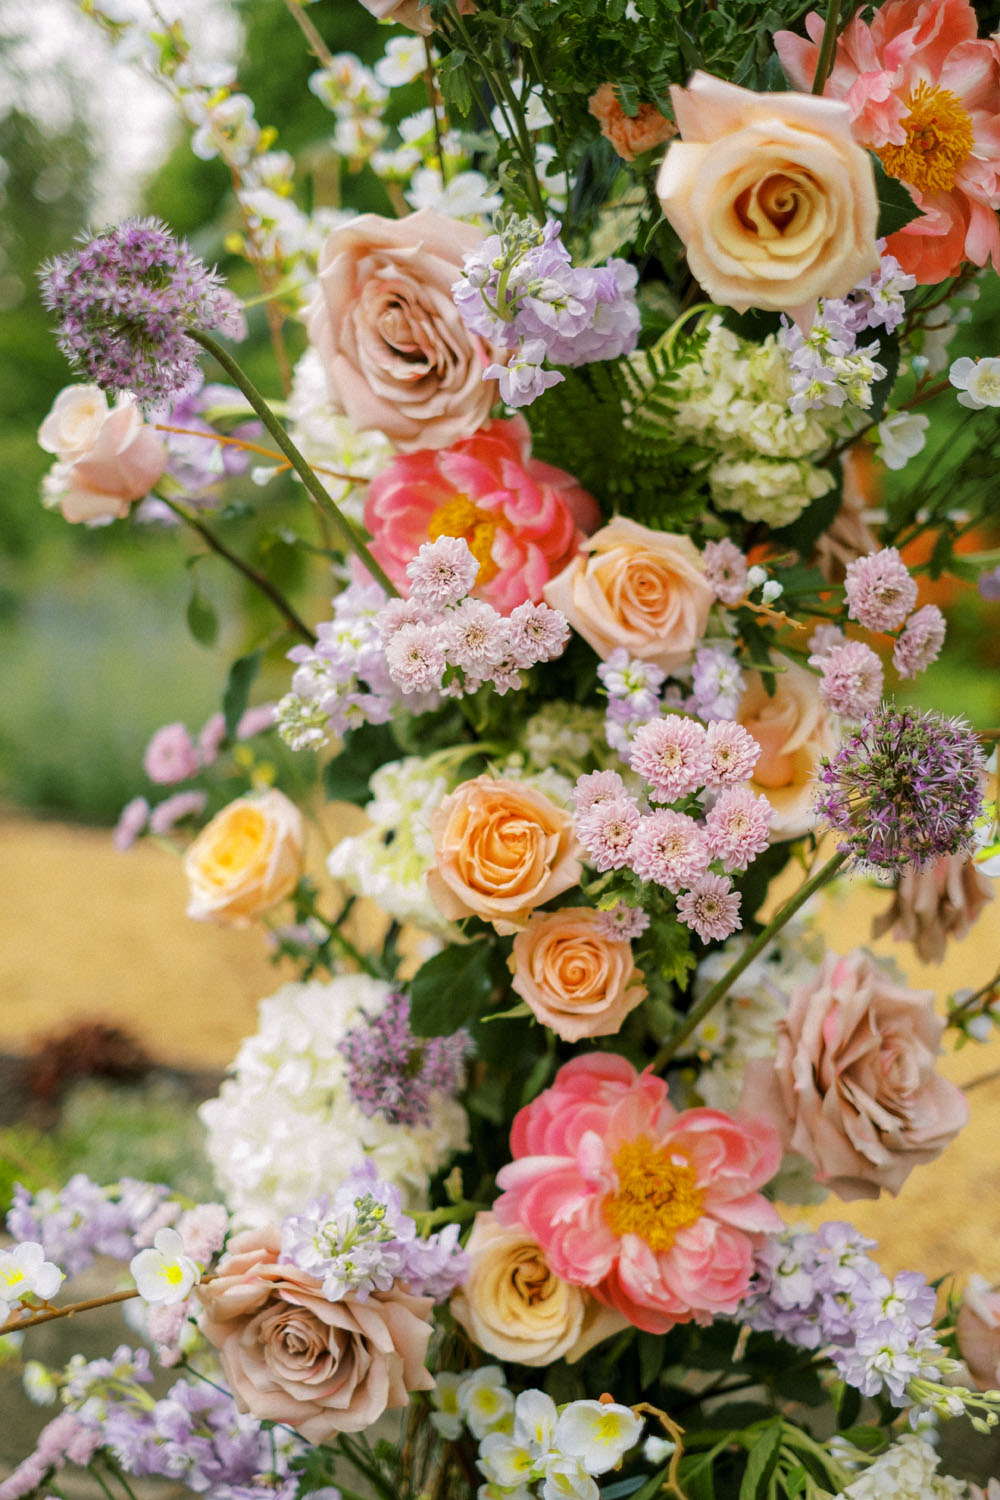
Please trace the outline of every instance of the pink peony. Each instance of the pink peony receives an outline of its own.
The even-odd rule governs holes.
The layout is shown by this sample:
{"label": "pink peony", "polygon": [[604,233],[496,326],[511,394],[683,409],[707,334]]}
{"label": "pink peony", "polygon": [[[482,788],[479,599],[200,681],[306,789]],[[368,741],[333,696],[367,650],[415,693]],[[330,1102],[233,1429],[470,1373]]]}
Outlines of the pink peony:
{"label": "pink peony", "polygon": [[757,1237],[780,1227],[779,1215],[757,1190],[776,1172],[782,1151],[776,1132],[762,1120],[737,1120],[715,1109],[695,1108],[679,1114],[668,1100],[665,1081],[647,1072],[640,1075],[624,1057],[593,1051],[562,1066],[552,1086],[515,1116],[510,1141],[515,1159],[496,1178],[503,1191],[495,1206],[497,1220],[506,1227],[521,1223],[535,1236],[553,1273],[621,1312],[636,1326],[656,1334],[693,1319],[702,1322],[734,1312],[749,1286]]}
{"label": "pink peony", "polygon": [[[838,38],[834,65],[823,94],[849,104],[855,139],[878,154],[887,172],[903,181],[922,214],[887,239],[888,250],[921,284],[936,283],[956,273],[963,259],[983,266],[989,258],[1000,271],[1000,232],[995,211],[1000,202],[1000,53],[995,39],[977,40],[977,17],[970,0],[889,0],[876,11],[870,27],[857,15]],[[787,75],[798,88],[811,87],[825,23],[815,12],[805,20],[811,42],[786,31],[776,32],[775,44]]]}
{"label": "pink peony", "polygon": [[397,456],[370,485],[364,519],[373,539],[372,551],[401,593],[409,591],[407,568],[423,544],[442,536],[463,537],[480,566],[473,592],[507,615],[526,600],[541,601],[543,587],[574,558],[581,543],[600,521],[597,505],[569,473],[530,458],[530,430],[522,418],[492,422],[471,437],[447,447]]}

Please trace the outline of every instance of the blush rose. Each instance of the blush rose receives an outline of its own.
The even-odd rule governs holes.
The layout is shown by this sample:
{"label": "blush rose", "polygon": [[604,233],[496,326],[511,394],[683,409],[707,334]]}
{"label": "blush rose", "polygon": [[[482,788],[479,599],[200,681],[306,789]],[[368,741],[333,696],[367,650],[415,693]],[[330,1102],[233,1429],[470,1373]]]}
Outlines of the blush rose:
{"label": "blush rose", "polygon": [[167,460],[165,445],[153,427],[144,422],[134,399],[125,395],[110,409],[105,393],[98,386],[70,386],[60,392],[39,430],[39,444],[58,459],[44,482],[47,494],[69,522],[98,523],[126,517],[132,503],[146,496],[165,471]]}
{"label": "blush rose", "polygon": [[333,1303],[322,1295],[321,1282],[295,1265],[280,1262],[280,1229],[270,1225],[235,1236],[213,1279],[199,1286],[201,1332],[219,1352],[224,1374],[239,1409],[260,1419],[287,1424],[312,1443],[323,1443],[339,1433],[364,1431],[387,1410],[405,1406],[410,1391],[431,1389],[435,1383],[423,1364],[432,1330],[428,1318],[433,1301],[395,1289],[373,1293],[364,1302],[348,1297]]}
{"label": "blush rose", "polygon": [[513,973],[512,988],[524,1000],[538,1020],[566,1042],[618,1033],[627,1014],[643,1001],[647,993],[641,972],[634,964],[630,942],[606,937],[601,931],[601,913],[590,907],[565,907],[551,913],[533,913],[523,931],[516,936],[509,962]]}
{"label": "blush rose", "polygon": [[974,1275],[970,1278],[957,1319],[956,1330],[960,1354],[967,1365],[974,1384],[982,1391],[1000,1388],[1000,1289],[990,1287],[982,1277]]}
{"label": "blush rose", "polygon": [[275,905],[292,891],[302,870],[302,819],[298,808],[282,793],[273,789],[261,795],[238,799],[219,812],[189,847],[183,860],[190,893],[188,916],[233,925],[245,925],[250,918]]}
{"label": "blush rose", "polygon": [[857,950],[844,957],[828,953],[813,980],[793,991],[786,1017],[780,1025],[776,1058],[750,1060],[745,1073],[743,1107],[771,1119],[782,1134],[785,1146],[812,1163],[818,1178],[844,1199],[877,1198],[883,1188],[896,1195],[913,1167],[936,1158],[968,1120],[968,1106],[962,1090],[935,1073],[935,1060],[945,1023],[932,1012],[933,993],[907,989],[863,950]]}
{"label": "blush rose", "polygon": [[878,208],[872,166],[866,153],[852,138],[850,108],[838,101],[797,93],[755,93],[697,71],[686,88],[670,88],[681,139],[670,144],[656,184],[662,210],[683,241],[691,272],[714,301],[744,312],[752,307],[788,312],[805,318],[819,297],[841,297],[879,265],[876,243]]}

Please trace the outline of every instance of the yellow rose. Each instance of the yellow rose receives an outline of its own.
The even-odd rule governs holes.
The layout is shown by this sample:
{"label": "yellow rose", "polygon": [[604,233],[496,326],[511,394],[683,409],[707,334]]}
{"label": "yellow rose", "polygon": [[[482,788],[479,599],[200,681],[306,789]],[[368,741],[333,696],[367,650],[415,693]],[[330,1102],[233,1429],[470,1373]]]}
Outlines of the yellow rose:
{"label": "yellow rose", "polygon": [[879,265],[876,238],[878,207],[870,158],[852,137],[850,108],[844,102],[797,93],[755,93],[697,71],[686,89],[670,88],[681,139],[668,147],[656,185],[662,210],[683,241],[691,272],[713,300],[741,311],[754,307],[806,315],[818,297],[841,297]]}
{"label": "yellow rose", "polygon": [[302,869],[302,821],[298,808],[278,790],[272,790],[262,795],[241,798],[228,805],[206,826],[187,851],[183,862],[191,893],[187,913],[192,918],[244,926],[250,918],[278,903],[293,890]]}
{"label": "yellow rose", "polygon": [[451,1312],[480,1348],[498,1358],[529,1366],[543,1366],[562,1358],[574,1363],[601,1340],[629,1326],[627,1320],[615,1310],[601,1305],[584,1289],[562,1281],[551,1271],[537,1242],[522,1226],[501,1227],[493,1213],[478,1213],[466,1248],[471,1258],[467,1280],[451,1301]]}
{"label": "yellow rose", "polygon": [[780,669],[774,676],[774,692],[769,695],[759,672],[748,672],[737,719],[763,748],[749,785],[752,790],[766,797],[774,810],[771,826],[772,840],[795,838],[811,829],[816,821],[812,810],[816,772],[822,757],[833,755],[837,745],[830,714],[819,697],[817,676],[786,658],[778,656],[773,659]]}

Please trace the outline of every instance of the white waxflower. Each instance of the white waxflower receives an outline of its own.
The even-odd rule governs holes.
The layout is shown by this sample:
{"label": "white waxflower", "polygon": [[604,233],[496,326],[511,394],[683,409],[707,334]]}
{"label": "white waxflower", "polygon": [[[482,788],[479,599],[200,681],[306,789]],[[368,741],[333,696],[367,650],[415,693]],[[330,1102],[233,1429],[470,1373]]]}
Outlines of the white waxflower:
{"label": "white waxflower", "polygon": [[254,104],[246,94],[233,94],[210,106],[202,106],[198,111],[202,117],[191,139],[190,148],[193,154],[203,160],[213,160],[225,147],[228,159],[243,167],[249,162],[259,138],[260,131],[254,117]]}
{"label": "white waxflower", "polygon": [[965,357],[954,361],[949,370],[949,381],[960,393],[958,397],[959,403],[974,410],[1000,406],[1000,358],[988,357],[976,359]]}
{"label": "white waxflower", "polygon": [[908,461],[922,450],[926,441],[926,430],[929,425],[929,418],[922,414],[898,412],[886,416],[877,426],[878,444],[878,454],[887,467],[893,470],[901,470]]}
{"label": "white waxflower", "polygon": [[545,1460],[545,1478],[540,1493],[543,1500],[599,1500],[600,1491],[595,1481],[577,1459],[551,1453]]}
{"label": "white waxflower", "polygon": [[524,1444],[538,1456],[547,1452],[552,1447],[554,1430],[558,1417],[558,1412],[553,1399],[540,1390],[530,1389],[521,1393],[516,1399],[514,1409],[514,1438]]}
{"label": "white waxflower", "polygon": [[577,1459],[589,1474],[601,1474],[614,1467],[639,1440],[644,1422],[627,1407],[617,1403],[592,1400],[581,1400],[570,1403],[560,1415],[554,1432],[554,1446],[563,1455]]}
{"label": "white waxflower", "polygon": [[57,1398],[58,1386],[50,1370],[38,1360],[30,1360],[25,1363],[22,1375],[22,1386],[27,1396],[34,1404],[44,1406],[53,1405]]}
{"label": "white waxflower", "polygon": [[504,1374],[500,1366],[483,1366],[465,1378],[459,1389],[458,1399],[463,1418],[477,1440],[481,1440],[492,1432],[511,1429],[513,1422],[514,1397],[504,1384]]}
{"label": "white waxflower", "polygon": [[64,1274],[58,1266],[46,1260],[43,1246],[38,1242],[26,1241],[15,1245],[9,1250],[0,1251],[0,1322],[4,1322],[25,1296],[32,1295],[46,1301],[55,1295],[64,1279]]}
{"label": "white waxflower", "polygon": [[180,1234],[172,1228],[161,1228],[154,1237],[153,1246],[140,1251],[130,1260],[130,1269],[141,1298],[149,1304],[165,1306],[183,1301],[201,1277],[201,1270],[195,1261],[184,1253],[184,1243]]}
{"label": "white waxflower", "polygon": [[374,66],[374,75],[380,84],[389,89],[409,83],[420,76],[427,69],[428,61],[423,38],[414,34],[403,37],[394,37],[388,41],[385,54]]}
{"label": "white waxflower", "polygon": [[536,1453],[513,1437],[495,1430],[485,1436],[480,1444],[478,1465],[489,1480],[504,1488],[514,1487],[534,1477]]}

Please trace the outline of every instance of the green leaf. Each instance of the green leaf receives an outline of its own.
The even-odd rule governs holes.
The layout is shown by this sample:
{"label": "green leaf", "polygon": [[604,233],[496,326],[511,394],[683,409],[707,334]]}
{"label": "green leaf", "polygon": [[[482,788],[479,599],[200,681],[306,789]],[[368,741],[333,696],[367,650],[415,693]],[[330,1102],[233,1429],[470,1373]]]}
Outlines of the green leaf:
{"label": "green leaf", "polygon": [[639,1357],[640,1387],[644,1392],[656,1381],[662,1370],[666,1354],[666,1341],[663,1335],[641,1332],[638,1336],[637,1343]]}
{"label": "green leaf", "polygon": [[[654,1500],[662,1494],[664,1484],[669,1471],[665,1468],[648,1477],[639,1489],[632,1491],[632,1500]],[[604,1490],[602,1500],[606,1500],[610,1492]],[[692,1491],[685,1492],[693,1495]]]}
{"label": "green leaf", "polygon": [[914,202],[908,190],[900,180],[888,175],[879,158],[870,152],[873,167],[876,192],[879,205],[877,237],[888,237],[921,215],[922,211]]}
{"label": "green leaf", "polygon": [[341,801],[363,806],[371,800],[370,777],[377,768],[387,761],[398,759],[399,747],[391,729],[386,725],[366,725],[345,734],[341,753],[326,764],[323,771],[324,792],[329,801]]}
{"label": "green leaf", "polygon": [[794,1500],[805,1488],[808,1477],[808,1473],[803,1465],[798,1465],[787,1472],[784,1483],[788,1500]]}
{"label": "green leaf", "polygon": [[235,734],[237,725],[247,706],[250,689],[258,674],[263,654],[261,650],[257,649],[237,659],[231,666],[223,696],[222,705],[225,721],[226,737],[231,740]]}
{"label": "green leaf", "polygon": [[200,644],[207,647],[214,645],[218,631],[218,619],[215,609],[194,586],[187,606],[186,621],[192,637]]}
{"label": "green leaf", "polygon": [[425,962],[410,981],[409,990],[411,1004],[410,1025],[415,1035],[425,1037],[450,1035],[473,1018],[489,999],[493,991],[491,944],[481,940],[465,945],[451,945]]}
{"label": "green leaf", "polygon": [[641,1494],[641,1488],[650,1476],[638,1475],[614,1483],[601,1491],[601,1500],[625,1500],[625,1497],[634,1496],[638,1499],[637,1491]]}
{"label": "green leaf", "polygon": [[761,1500],[771,1476],[776,1466],[782,1439],[783,1425],[780,1419],[776,1419],[764,1427],[748,1452],[748,1461],[740,1487],[738,1500]]}

